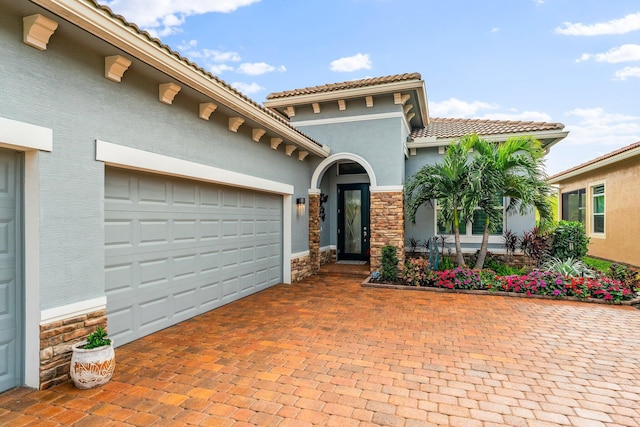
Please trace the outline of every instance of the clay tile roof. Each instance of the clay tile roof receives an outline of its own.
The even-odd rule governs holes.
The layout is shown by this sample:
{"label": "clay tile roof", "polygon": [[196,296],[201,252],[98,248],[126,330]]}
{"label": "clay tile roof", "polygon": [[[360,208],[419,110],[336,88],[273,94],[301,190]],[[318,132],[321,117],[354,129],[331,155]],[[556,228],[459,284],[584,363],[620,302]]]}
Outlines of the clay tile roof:
{"label": "clay tile roof", "polygon": [[189,66],[195,70],[205,75],[212,80],[226,88],[240,98],[248,102],[254,106],[280,122],[285,124],[298,133],[319,146],[323,146],[322,145],[291,125],[288,121],[276,114],[271,110],[266,108],[237,90],[224,81],[202,68],[194,62],[183,56],[166,44],[162,43],[160,39],[152,37],[150,33],[142,30],[135,24],[128,21],[121,15],[115,14],[109,7],[102,5],[96,0],[88,0],[99,10],[100,10],[108,16],[118,20],[126,27],[130,28],[136,33],[144,37],[166,51],[171,55]]}
{"label": "clay tile roof", "polygon": [[479,135],[489,135],[519,133],[547,131],[550,130],[562,130],[565,126],[561,123],[555,123],[524,121],[487,120],[482,119],[431,118],[428,125],[423,128],[413,130],[410,136],[414,139],[424,137],[451,138],[461,137],[470,133],[475,133]]}
{"label": "clay tile roof", "polygon": [[547,179],[552,180],[583,168],[613,157],[618,155],[632,150],[636,148],[640,148],[640,141],[639,141],[606,154],[571,168],[556,174]]}
{"label": "clay tile roof", "polygon": [[330,92],[342,90],[373,86],[410,80],[421,80],[421,75],[418,73],[407,73],[403,74],[393,75],[388,76],[349,81],[338,83],[334,83],[316,86],[271,93],[266,96],[267,100],[277,99],[301,95],[306,95]]}

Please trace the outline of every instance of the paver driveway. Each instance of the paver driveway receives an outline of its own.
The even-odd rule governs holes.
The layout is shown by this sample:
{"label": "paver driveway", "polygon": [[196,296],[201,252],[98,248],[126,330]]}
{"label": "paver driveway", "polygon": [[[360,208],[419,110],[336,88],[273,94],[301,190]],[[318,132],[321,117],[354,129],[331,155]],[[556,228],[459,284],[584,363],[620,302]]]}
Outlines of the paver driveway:
{"label": "paver driveway", "polygon": [[369,425],[556,426],[640,425],[640,311],[630,308],[558,301],[361,288],[355,279],[319,277],[289,286],[280,285],[117,349],[117,370],[111,382],[99,389],[80,391],[68,383],[43,391],[17,389],[0,395],[0,425],[51,425],[76,423],[80,425],[247,425],[278,426],[333,425],[344,426]]}

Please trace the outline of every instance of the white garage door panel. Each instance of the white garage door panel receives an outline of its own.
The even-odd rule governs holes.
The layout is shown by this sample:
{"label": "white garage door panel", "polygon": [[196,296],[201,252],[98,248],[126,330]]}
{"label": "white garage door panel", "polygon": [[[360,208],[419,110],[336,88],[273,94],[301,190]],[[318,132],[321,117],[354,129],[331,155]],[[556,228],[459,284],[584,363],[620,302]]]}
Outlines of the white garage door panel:
{"label": "white garage door panel", "polygon": [[120,345],[207,311],[282,281],[282,197],[185,180],[107,168],[105,191],[105,235],[108,331]]}

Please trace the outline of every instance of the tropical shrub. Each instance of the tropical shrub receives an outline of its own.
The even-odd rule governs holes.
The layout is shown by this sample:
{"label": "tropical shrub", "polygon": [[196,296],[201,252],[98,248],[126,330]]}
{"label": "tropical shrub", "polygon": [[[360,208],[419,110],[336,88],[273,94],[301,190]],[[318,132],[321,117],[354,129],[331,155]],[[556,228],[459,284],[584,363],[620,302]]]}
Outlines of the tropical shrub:
{"label": "tropical shrub", "polygon": [[520,238],[518,243],[520,248],[524,254],[535,260],[538,264],[547,256],[549,247],[549,240],[547,235],[542,233],[538,227],[534,227],[533,229],[524,232]]}
{"label": "tropical shrub", "polygon": [[396,247],[391,245],[387,245],[382,247],[381,260],[381,280],[388,282],[396,282],[398,277],[398,264],[399,260],[397,255],[397,251]]}
{"label": "tropical shrub", "polygon": [[504,242],[504,246],[508,255],[514,255],[516,250],[518,246],[518,238],[516,234],[508,229],[504,231],[503,236]]}
{"label": "tropical shrub", "polygon": [[501,264],[492,269],[498,276],[521,275],[526,274],[527,268],[526,266],[519,267],[513,267],[505,264]]}
{"label": "tropical shrub", "polygon": [[613,263],[609,269],[608,277],[609,277],[615,280],[618,280],[626,284],[635,289],[640,289],[640,272],[636,269],[623,264]]}
{"label": "tropical shrub", "polygon": [[592,278],[595,276],[594,271],[581,261],[570,257],[566,259],[562,259],[553,257],[546,261],[543,266],[543,269],[547,271],[559,273],[571,277],[587,277]]}
{"label": "tropical shrub", "polygon": [[451,269],[455,268],[455,265],[453,261],[447,256],[442,256],[438,265],[437,270],[442,271],[450,270]]}
{"label": "tropical shrub", "polygon": [[587,237],[584,225],[579,222],[563,221],[559,222],[551,234],[549,250],[549,256],[563,260],[571,258],[580,260],[587,254],[589,242],[589,238]]}
{"label": "tropical shrub", "polygon": [[429,286],[436,280],[436,274],[432,271],[428,260],[424,258],[413,258],[405,261],[404,269],[399,273],[399,281],[406,286]]}

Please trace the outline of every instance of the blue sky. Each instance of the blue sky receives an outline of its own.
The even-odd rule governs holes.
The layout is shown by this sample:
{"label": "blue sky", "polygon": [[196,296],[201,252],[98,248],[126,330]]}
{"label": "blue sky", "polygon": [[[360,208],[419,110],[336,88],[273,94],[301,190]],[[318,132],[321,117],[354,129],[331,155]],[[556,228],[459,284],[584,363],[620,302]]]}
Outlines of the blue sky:
{"label": "blue sky", "polygon": [[563,122],[570,135],[553,148],[547,159],[547,173],[551,175],[640,140],[640,2],[636,0],[234,0],[100,0],[106,5],[257,101],[263,103],[268,93],[329,83],[412,72],[420,72],[425,81],[431,117],[477,118]]}

